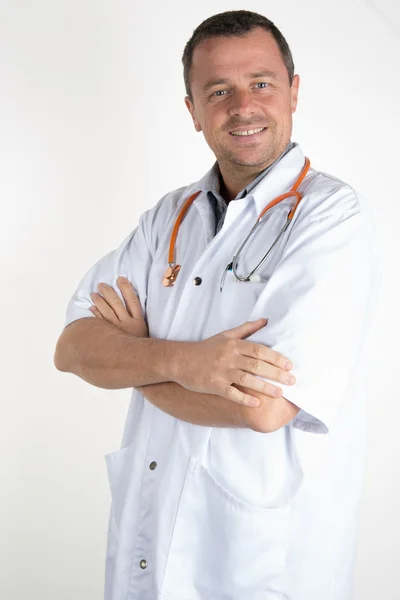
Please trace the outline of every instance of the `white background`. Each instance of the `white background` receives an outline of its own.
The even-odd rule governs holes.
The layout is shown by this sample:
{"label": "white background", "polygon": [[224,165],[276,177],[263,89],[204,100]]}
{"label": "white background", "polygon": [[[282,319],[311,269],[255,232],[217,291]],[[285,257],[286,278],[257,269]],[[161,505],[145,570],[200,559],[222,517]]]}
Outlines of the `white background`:
{"label": "white background", "polygon": [[298,141],[315,168],[331,173],[358,188],[371,203],[381,244],[383,282],[370,377],[368,462],[357,559],[355,600],[395,599],[400,597],[399,490],[398,465],[400,451],[398,377],[399,301],[399,76],[400,7],[397,0],[274,1],[252,2],[203,1],[199,3],[154,1],[150,2],[90,0],[0,1],[0,238],[1,274],[0,597],[5,600],[99,600],[103,593],[103,565],[110,498],[103,455],[119,448],[130,390],[107,391],[91,386],[73,375],[58,372],[53,365],[54,346],[62,330],[66,306],[81,277],[99,258],[117,246],[136,225],[140,214],[168,191],[199,179],[215,160],[201,134],[196,134],[184,103],[181,53],[194,28],[212,13],[241,8],[258,11],[274,21],[289,42],[301,80],[298,109],[294,117],[293,141]]}

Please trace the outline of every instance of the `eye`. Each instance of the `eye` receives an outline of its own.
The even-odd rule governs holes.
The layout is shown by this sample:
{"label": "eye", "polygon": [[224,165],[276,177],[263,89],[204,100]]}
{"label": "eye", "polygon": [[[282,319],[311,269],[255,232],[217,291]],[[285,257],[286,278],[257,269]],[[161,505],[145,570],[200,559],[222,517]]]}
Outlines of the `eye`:
{"label": "eye", "polygon": [[259,86],[264,86],[262,87],[257,88],[259,89],[264,89],[270,84],[266,82],[258,82],[257,84],[256,82],[256,87]]}
{"label": "eye", "polygon": [[226,93],[226,90],[218,90],[216,91],[211,95],[218,96],[222,95]]}

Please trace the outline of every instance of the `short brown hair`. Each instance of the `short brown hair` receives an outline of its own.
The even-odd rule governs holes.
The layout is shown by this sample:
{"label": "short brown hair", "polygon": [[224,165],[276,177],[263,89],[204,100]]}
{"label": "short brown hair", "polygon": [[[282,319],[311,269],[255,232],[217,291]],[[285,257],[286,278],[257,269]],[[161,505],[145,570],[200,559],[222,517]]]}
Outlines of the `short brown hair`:
{"label": "short brown hair", "polygon": [[242,37],[254,29],[260,27],[271,33],[277,43],[279,48],[288,73],[290,86],[292,84],[294,73],[294,65],[291,51],[286,40],[274,23],[262,15],[257,13],[244,10],[239,10],[235,11],[228,11],[211,16],[202,22],[194,31],[192,36],[186,45],[183,53],[182,60],[184,71],[184,79],[187,96],[192,99],[190,84],[190,78],[194,48],[202,41],[209,38],[222,36],[225,37],[237,36]]}

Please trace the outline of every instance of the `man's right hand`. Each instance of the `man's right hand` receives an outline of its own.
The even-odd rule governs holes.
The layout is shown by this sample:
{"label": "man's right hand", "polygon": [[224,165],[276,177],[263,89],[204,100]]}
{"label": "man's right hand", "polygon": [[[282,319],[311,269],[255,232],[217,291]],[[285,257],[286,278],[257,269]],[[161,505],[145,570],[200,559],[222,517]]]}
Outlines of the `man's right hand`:
{"label": "man's right hand", "polygon": [[260,400],[236,387],[246,388],[250,392],[254,390],[270,397],[281,397],[283,392],[279,387],[255,377],[259,376],[291,386],[296,380],[289,372],[293,366],[287,358],[264,345],[242,339],[253,334],[267,324],[266,318],[251,322],[247,322],[237,327],[223,332],[199,342],[186,343],[184,354],[179,356],[179,365],[177,365],[175,381],[187,389],[196,392],[214,394],[246,406],[256,406],[260,405]]}

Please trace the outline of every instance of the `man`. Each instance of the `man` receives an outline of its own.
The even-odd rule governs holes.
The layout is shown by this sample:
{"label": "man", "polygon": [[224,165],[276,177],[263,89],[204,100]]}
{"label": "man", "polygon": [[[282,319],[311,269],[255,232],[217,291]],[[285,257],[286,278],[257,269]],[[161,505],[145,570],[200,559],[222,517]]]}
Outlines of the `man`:
{"label": "man", "polygon": [[[170,192],[140,218],[139,225],[116,250],[103,257],[83,278],[67,309],[66,327],[57,344],[55,363],[59,370],[73,372],[91,384],[110,389],[134,387],[121,450],[106,456],[112,498],[106,564],[105,600],[151,600],[166,598],[193,600],[350,600],[352,590],[358,511],[362,484],[365,444],[365,341],[375,302],[376,266],[371,218],[365,202],[348,184],[310,167],[298,144],[291,142],[292,116],[296,109],[300,82],[285,38],[266,17],[246,11],[231,11],[207,18],[195,31],[183,54],[187,106],[197,131],[202,131],[217,160],[211,170],[196,184]],[[246,244],[237,252],[266,206],[270,206]]]}

